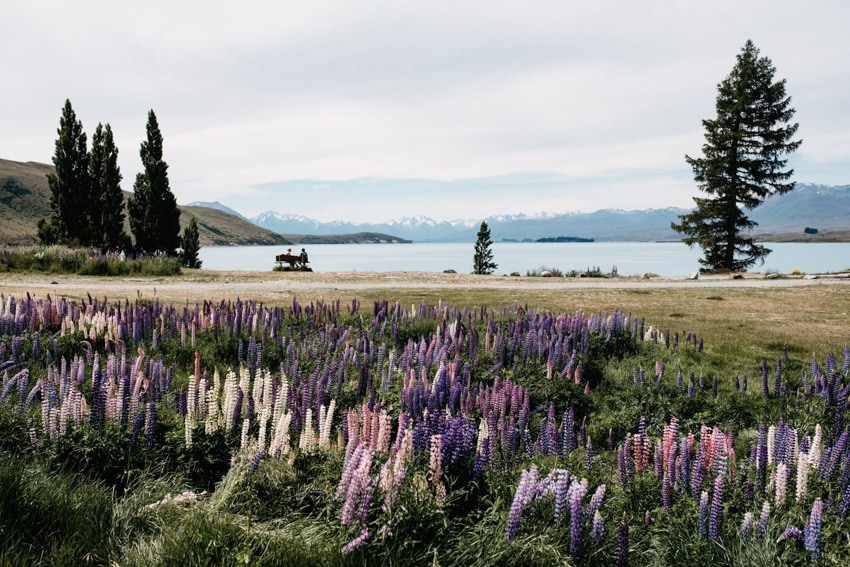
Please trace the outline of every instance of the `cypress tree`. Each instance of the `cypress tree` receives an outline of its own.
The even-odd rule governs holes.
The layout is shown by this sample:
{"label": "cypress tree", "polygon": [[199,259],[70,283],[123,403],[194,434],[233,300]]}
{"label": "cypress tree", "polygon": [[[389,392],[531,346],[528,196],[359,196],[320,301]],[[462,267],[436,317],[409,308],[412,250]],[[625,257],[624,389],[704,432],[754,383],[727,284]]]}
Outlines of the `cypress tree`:
{"label": "cypress tree", "polygon": [[176,257],[180,241],[179,209],[174,196],[170,189],[167,171],[167,163],[162,159],[163,149],[163,140],[154,111],[150,110],[148,115],[147,130],[147,140],[141,144],[140,155],[144,171],[137,174],[134,186],[134,195],[127,200],[131,228],[135,241],[135,251],[146,254],[155,254],[160,253]]}
{"label": "cypress tree", "polygon": [[489,275],[498,267],[493,261],[493,253],[491,249],[492,242],[489,228],[485,220],[480,226],[474,248],[473,273],[478,274]]}
{"label": "cypress tree", "polygon": [[746,42],[731,73],[719,84],[716,102],[716,118],[702,121],[705,131],[704,158],[684,157],[692,169],[699,189],[709,196],[695,199],[696,210],[679,217],[680,223],[670,223],[673,229],[685,235],[682,240],[690,246],[700,245],[705,256],[699,260],[705,269],[712,271],[737,271],[746,269],[769,254],[770,250],[756,243],[749,233],[757,224],[746,216],[743,210],[752,210],[771,194],[783,194],[794,189],[793,169],[784,170],[787,160],[781,157],[796,150],[802,141],[792,141],[799,124],[790,122],[795,112],[785,91],[785,80],[774,82],[775,68],[769,58],[759,56],[759,51],[751,41]]}
{"label": "cypress tree", "polygon": [[89,173],[92,185],[91,233],[91,245],[99,247],[103,252],[124,250],[128,238],[124,230],[124,197],[120,185],[122,178],[118,164],[118,150],[114,143],[113,133],[109,124],[104,127],[99,123],[92,139],[92,147],[89,156]]}
{"label": "cypress tree", "polygon": [[59,243],[71,245],[88,244],[90,231],[89,212],[91,206],[87,148],[87,140],[82,124],[77,118],[70,101],[66,99],[60,120],[53,161],[55,172],[47,175],[50,192],[49,202],[52,212],[49,218],[40,220],[38,224],[38,236],[41,244],[54,244]]}

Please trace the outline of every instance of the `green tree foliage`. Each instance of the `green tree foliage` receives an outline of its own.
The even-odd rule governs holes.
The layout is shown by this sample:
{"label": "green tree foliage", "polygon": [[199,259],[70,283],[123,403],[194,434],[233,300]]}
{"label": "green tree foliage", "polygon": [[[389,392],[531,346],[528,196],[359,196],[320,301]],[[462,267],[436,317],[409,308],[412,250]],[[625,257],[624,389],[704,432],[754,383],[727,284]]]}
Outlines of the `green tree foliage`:
{"label": "green tree foliage", "polygon": [[194,269],[200,269],[202,264],[198,256],[200,248],[199,233],[196,217],[193,216],[188,224],[183,231],[181,239],[181,249],[180,258],[182,266]]}
{"label": "green tree foliage", "polygon": [[757,224],[746,216],[744,211],[753,209],[774,193],[782,194],[794,189],[793,169],[785,169],[787,161],[781,157],[799,148],[802,140],[792,141],[798,127],[797,123],[789,123],[795,112],[785,91],[785,80],[774,82],[775,68],[769,58],[759,56],[759,51],[751,41],[746,42],[731,73],[719,84],[716,102],[716,118],[703,120],[705,131],[704,157],[696,158],[686,156],[699,188],[708,197],[694,198],[697,207],[693,212],[679,216],[680,223],[670,223],[673,229],[684,235],[683,241],[690,246],[699,245],[705,256],[699,262],[709,271],[741,271],[763,259],[771,251],[756,243],[748,234]]}
{"label": "green tree foliage", "polygon": [[124,197],[120,185],[122,178],[118,164],[118,150],[114,143],[112,130],[109,124],[104,127],[99,123],[92,139],[92,146],[89,156],[89,174],[92,186],[91,190],[90,217],[91,224],[90,245],[99,247],[102,252],[123,250],[127,246],[128,237],[124,231]]}
{"label": "green tree foliage", "polygon": [[141,144],[140,157],[145,171],[138,174],[134,185],[134,195],[128,199],[128,207],[131,230],[135,239],[135,250],[140,253],[151,254],[160,253],[176,257],[180,241],[179,210],[174,196],[170,189],[167,171],[167,163],[162,159],[163,141],[155,114],[152,109],[148,114],[147,131],[147,140]]}
{"label": "green tree foliage", "polygon": [[473,270],[475,274],[490,274],[498,267],[493,261],[493,253],[491,249],[492,242],[489,228],[485,220],[480,226],[474,248],[474,261]]}
{"label": "green tree foliage", "polygon": [[90,182],[88,165],[87,140],[82,124],[77,118],[70,101],[66,99],[60,120],[53,161],[56,171],[47,175],[50,194],[49,202],[52,210],[51,216],[38,222],[38,238],[43,245],[59,243],[73,245],[87,244],[90,231]]}

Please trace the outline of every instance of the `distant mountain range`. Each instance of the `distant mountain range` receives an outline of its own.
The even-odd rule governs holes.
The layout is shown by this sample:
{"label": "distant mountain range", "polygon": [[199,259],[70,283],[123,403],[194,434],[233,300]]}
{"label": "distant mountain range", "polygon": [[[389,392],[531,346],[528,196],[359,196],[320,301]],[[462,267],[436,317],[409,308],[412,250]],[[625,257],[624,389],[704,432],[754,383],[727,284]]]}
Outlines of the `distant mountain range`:
{"label": "distant mountain range", "polygon": [[[474,242],[481,220],[487,220],[494,241],[531,241],[569,237],[599,241],[676,241],[681,237],[670,228],[670,223],[689,210],[678,208],[655,209],[632,211],[606,209],[588,213],[543,213],[536,215],[504,215],[478,219],[436,221],[424,216],[405,217],[380,223],[357,223],[346,221],[322,222],[302,216],[270,211],[249,219],[238,212],[217,202],[196,202],[181,206],[181,224],[186,224],[193,215],[197,217],[202,245],[280,245],[288,242],[319,243],[388,242]],[[821,239],[850,240],[850,185],[828,186],[798,183],[796,189],[784,195],[770,197],[748,215],[758,223],[756,235],[783,235],[782,240],[799,237],[808,241]],[[52,165],[29,162],[18,162],[0,159],[0,244],[32,244],[36,242],[36,222],[50,214],[48,188],[45,174],[53,170]],[[818,234],[803,235],[805,228],[818,230]]]}
{"label": "distant mountain range", "polygon": [[[588,213],[543,214],[534,216],[524,215],[505,215],[472,220],[437,221],[424,216],[406,217],[381,223],[356,223],[345,221],[322,222],[299,215],[285,214],[269,211],[247,220],[271,231],[287,235],[328,235],[346,233],[369,232],[387,234],[419,242],[465,242],[474,241],[482,219],[488,223],[493,240],[536,240],[542,238],[573,237],[592,239],[596,241],[675,241],[682,237],[670,228],[670,223],[689,210],[681,208],[666,208],[632,211],[606,209]],[[789,233],[803,234],[805,228],[816,229],[820,232],[850,230],[850,185],[838,186],[827,186],[799,183],[793,191],[784,195],[773,195],[748,215],[760,225],[754,232],[758,235],[771,235]],[[195,204],[218,209],[245,218],[237,212],[216,202]]]}

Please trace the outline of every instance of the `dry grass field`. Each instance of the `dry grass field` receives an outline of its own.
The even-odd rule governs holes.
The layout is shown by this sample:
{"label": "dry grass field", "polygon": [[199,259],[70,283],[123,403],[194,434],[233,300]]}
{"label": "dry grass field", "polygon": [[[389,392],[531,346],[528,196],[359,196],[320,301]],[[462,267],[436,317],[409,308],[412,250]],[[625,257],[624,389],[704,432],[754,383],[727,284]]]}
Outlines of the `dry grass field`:
{"label": "dry grass field", "polygon": [[79,299],[90,295],[111,300],[143,298],[177,303],[245,299],[275,305],[288,305],[296,297],[301,303],[341,301],[343,305],[357,298],[365,305],[380,299],[407,306],[421,303],[493,308],[518,304],[533,310],[608,312],[619,310],[646,318],[646,324],[676,332],[693,332],[716,345],[724,344],[752,357],[772,357],[785,343],[804,353],[843,346],[850,335],[850,279],[843,277],[812,279],[783,278],[768,280],[759,275],[734,280],[727,276],[705,277],[698,280],[603,278],[564,279],[488,276],[418,272],[349,272],[337,273],[185,271],[182,276],[154,278],[116,278],[29,274],[4,274],[0,284],[0,294],[20,297],[26,294]]}

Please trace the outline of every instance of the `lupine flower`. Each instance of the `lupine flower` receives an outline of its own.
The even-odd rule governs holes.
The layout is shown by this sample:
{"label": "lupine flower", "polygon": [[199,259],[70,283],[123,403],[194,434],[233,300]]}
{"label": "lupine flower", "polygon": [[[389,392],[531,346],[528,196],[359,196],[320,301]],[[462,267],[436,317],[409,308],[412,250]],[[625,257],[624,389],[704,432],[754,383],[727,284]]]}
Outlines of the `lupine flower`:
{"label": "lupine flower", "polygon": [[570,511],[571,515],[570,522],[570,553],[574,559],[580,558],[583,533],[582,499],[587,489],[587,482],[584,478],[582,482],[574,482],[570,492]]}
{"label": "lupine flower", "polygon": [[804,536],[803,532],[798,527],[793,526],[786,529],[780,536],[777,540],[777,542],[785,541],[790,539],[797,540],[802,540]]}
{"label": "lupine flower", "polygon": [[822,545],[821,532],[823,508],[823,501],[818,497],[813,504],[810,515],[809,521],[806,525],[804,531],[804,541],[805,549],[810,552],[810,556],[813,561],[819,561],[822,557]]}
{"label": "lupine flower", "polygon": [[710,516],[709,521],[709,537],[712,541],[720,539],[722,532],[723,506],[723,483],[724,479],[723,475],[719,475],[715,478],[714,487],[714,491],[712,499]]}
{"label": "lupine flower", "polygon": [[505,540],[510,541],[514,538],[517,532],[522,511],[529,501],[531,496],[533,487],[537,479],[537,467],[532,465],[531,469],[521,471],[521,478],[516,490],[514,498],[509,513],[505,533]]}
{"label": "lupine flower", "polygon": [[553,521],[556,526],[558,526],[563,522],[566,512],[568,500],[569,478],[569,473],[566,471],[561,471],[558,475],[556,482],[555,494],[554,515]]}
{"label": "lupine flower", "polygon": [[807,453],[801,450],[798,456],[797,469],[796,501],[799,502],[806,496],[808,480],[808,457]]}
{"label": "lupine flower", "polygon": [[596,510],[593,516],[592,527],[590,537],[593,542],[597,544],[601,543],[603,541],[605,532],[604,527],[604,523],[603,518],[600,512]]}
{"label": "lupine flower", "polygon": [[757,531],[760,536],[764,536],[766,534],[771,508],[769,502],[765,501],[763,504],[759,519],[757,525]]}
{"label": "lupine flower", "polygon": [[618,567],[624,567],[628,565],[629,541],[629,529],[626,514],[624,513],[618,527],[618,540],[615,558],[615,565]]}
{"label": "lupine flower", "polygon": [[775,506],[778,508],[783,506],[786,502],[787,490],[787,476],[786,465],[783,463],[778,463],[775,473],[776,474],[775,485]]}
{"label": "lupine flower", "polygon": [[708,529],[709,503],[709,495],[707,491],[703,490],[700,498],[698,522],[698,532],[700,537],[706,537]]}
{"label": "lupine flower", "polygon": [[358,536],[346,544],[341,550],[341,555],[346,555],[359,548],[369,537],[369,533],[367,529],[363,528]]}
{"label": "lupine flower", "polygon": [[753,529],[753,520],[754,520],[752,512],[746,512],[743,519],[741,527],[741,536],[743,540],[747,540],[751,537]]}

